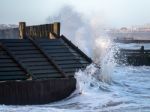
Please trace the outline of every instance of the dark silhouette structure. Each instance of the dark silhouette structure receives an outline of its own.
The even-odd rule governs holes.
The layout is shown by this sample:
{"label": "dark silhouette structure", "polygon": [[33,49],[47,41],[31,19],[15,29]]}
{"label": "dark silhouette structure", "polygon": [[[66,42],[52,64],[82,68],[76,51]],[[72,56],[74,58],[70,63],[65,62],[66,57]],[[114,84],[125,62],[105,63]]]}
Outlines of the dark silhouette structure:
{"label": "dark silhouette structure", "polygon": [[140,66],[144,65],[146,66],[150,66],[150,50],[145,50],[143,45],[142,47],[141,45],[141,48],[136,50],[126,49],[120,49],[119,53],[117,55],[116,59],[118,59],[118,62],[122,64],[123,63],[129,65]]}
{"label": "dark silhouette structure", "polygon": [[0,104],[15,104],[19,105],[30,104],[42,104],[47,103],[65,98],[71,94],[75,90],[76,86],[76,80],[74,77],[75,72],[80,69],[84,68],[92,62],[92,60],[63,35],[60,35],[60,23],[56,23],[43,25],[32,26],[26,27],[26,23],[20,21],[19,28],[12,29],[8,29],[3,32],[9,32],[9,30],[13,31],[14,29],[15,34],[11,33],[14,35],[18,34],[18,40],[16,36],[15,39],[0,39]]}

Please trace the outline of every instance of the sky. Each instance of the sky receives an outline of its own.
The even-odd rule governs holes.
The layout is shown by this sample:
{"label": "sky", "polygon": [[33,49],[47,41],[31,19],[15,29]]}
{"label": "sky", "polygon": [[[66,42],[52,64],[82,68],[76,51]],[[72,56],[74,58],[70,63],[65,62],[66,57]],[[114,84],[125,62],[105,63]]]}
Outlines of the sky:
{"label": "sky", "polygon": [[52,16],[60,11],[62,7],[68,5],[72,7],[78,12],[84,15],[85,18],[90,18],[90,16],[93,16],[100,15],[101,18],[106,20],[105,22],[114,27],[119,27],[136,25],[140,25],[150,23],[150,0],[0,0],[0,24],[18,24],[19,21],[26,21],[29,25],[36,24],[40,24],[45,23],[47,18],[50,16]]}

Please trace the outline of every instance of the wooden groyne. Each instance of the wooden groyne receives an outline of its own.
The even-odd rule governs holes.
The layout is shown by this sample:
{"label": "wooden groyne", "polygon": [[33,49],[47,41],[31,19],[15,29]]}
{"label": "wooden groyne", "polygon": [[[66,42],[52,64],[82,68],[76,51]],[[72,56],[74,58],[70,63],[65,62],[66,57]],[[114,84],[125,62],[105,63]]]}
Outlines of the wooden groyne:
{"label": "wooden groyne", "polygon": [[20,36],[22,39],[23,35],[25,38],[25,36],[34,38],[36,37],[41,38],[45,38],[49,37],[50,39],[51,32],[55,33],[56,35],[60,36],[60,24],[61,23],[57,22],[50,24],[38,25],[30,26],[26,26],[26,23],[24,22],[20,22],[19,25]]}
{"label": "wooden groyne", "polygon": [[[52,102],[53,101],[57,101],[67,97],[76,89],[76,79],[74,78],[75,72],[79,70],[79,69],[83,69],[93,61],[77,47],[63,35],[60,35],[60,23],[56,23],[43,25],[27,26],[25,22],[20,22],[19,28],[13,29],[8,29],[2,32],[11,32],[9,35],[4,35],[0,41],[0,104],[17,105],[43,104]],[[13,30],[17,31],[16,33],[10,31],[14,31]],[[6,39],[5,36],[11,37]]]}
{"label": "wooden groyne", "polygon": [[150,50],[146,50],[145,51],[144,46],[140,46],[142,47],[139,49],[134,50],[130,49],[120,49],[119,53],[117,54],[117,58],[115,59],[117,59],[119,63],[124,64],[138,66],[147,65],[145,66],[150,66]]}
{"label": "wooden groyne", "polygon": [[137,40],[133,39],[129,40],[123,39],[114,39],[113,41],[117,43],[126,43],[124,44],[133,43],[150,43],[150,40]]}
{"label": "wooden groyne", "polygon": [[[18,28],[12,28],[0,30],[0,39],[18,39],[23,37],[21,36],[25,36],[34,38],[36,37],[41,38],[45,38],[50,37],[51,33],[52,32],[58,35],[59,37],[60,35],[60,24],[59,22],[55,22],[50,24],[46,24],[36,25],[30,26],[26,26],[26,23],[25,22],[21,22],[20,21],[19,26]],[[20,34],[23,33],[25,34]]]}
{"label": "wooden groyne", "polygon": [[13,105],[23,105],[44,104],[60,100],[67,97],[68,96],[76,89],[76,82],[75,78],[52,78],[50,79],[44,80],[40,80],[16,81],[10,81],[0,82],[0,104]]}

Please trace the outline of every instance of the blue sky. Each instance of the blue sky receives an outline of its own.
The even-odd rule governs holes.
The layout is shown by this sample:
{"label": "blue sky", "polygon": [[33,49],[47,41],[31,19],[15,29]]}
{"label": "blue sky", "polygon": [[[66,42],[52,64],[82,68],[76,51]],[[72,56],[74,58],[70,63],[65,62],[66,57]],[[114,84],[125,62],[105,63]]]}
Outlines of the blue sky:
{"label": "blue sky", "polygon": [[111,25],[116,27],[125,26],[138,25],[143,24],[150,23],[150,0],[0,0],[0,24],[16,24],[20,21],[25,21],[29,24],[40,24],[45,22],[47,17],[49,16],[53,16],[55,13],[59,13],[59,10],[66,5],[71,5],[76,10],[81,13],[86,17],[89,18],[87,17],[93,16],[92,13],[99,15],[104,19]]}

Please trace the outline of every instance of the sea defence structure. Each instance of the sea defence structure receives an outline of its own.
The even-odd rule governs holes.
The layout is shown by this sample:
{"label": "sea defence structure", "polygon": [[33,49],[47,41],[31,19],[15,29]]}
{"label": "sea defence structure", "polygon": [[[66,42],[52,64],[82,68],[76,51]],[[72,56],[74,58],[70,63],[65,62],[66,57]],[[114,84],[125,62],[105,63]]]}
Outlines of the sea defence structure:
{"label": "sea defence structure", "polygon": [[150,40],[141,40],[129,39],[114,39],[114,42],[119,43],[129,44],[130,43],[150,43]]}
{"label": "sea defence structure", "polygon": [[[125,44],[123,45],[132,44],[140,46],[141,44],[141,49],[140,47],[136,49],[126,49],[121,48],[117,54],[116,57],[116,61],[117,59],[119,64],[124,64],[136,66],[141,66],[145,65],[146,66],[150,66],[150,51],[149,49],[145,49],[144,46],[146,44],[150,44],[150,40],[144,40],[144,39],[142,40],[142,38],[146,37],[144,36],[148,37],[150,33],[150,32],[133,32],[129,33],[125,33],[125,35],[123,35],[123,33],[118,34],[114,35],[119,37],[118,38],[113,40],[116,43]],[[132,36],[136,37],[140,37],[141,39],[127,38],[128,37],[132,37]]]}
{"label": "sea defence structure", "polygon": [[137,66],[141,66],[145,65],[146,66],[150,66],[150,50],[146,50],[145,51],[144,46],[140,46],[142,47],[139,49],[120,49],[116,56],[116,61],[117,59],[119,64],[123,64]]}
{"label": "sea defence structure", "polygon": [[60,23],[56,22],[57,23],[50,24],[31,26],[26,26],[26,22],[19,22],[19,28],[9,29],[0,31],[0,73],[0,104],[15,105],[43,104],[49,103],[53,101],[57,101],[67,97],[76,89],[76,80],[74,77],[75,72],[79,70],[79,69],[83,69],[93,61],[77,47],[69,40],[64,36],[60,34]]}

